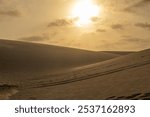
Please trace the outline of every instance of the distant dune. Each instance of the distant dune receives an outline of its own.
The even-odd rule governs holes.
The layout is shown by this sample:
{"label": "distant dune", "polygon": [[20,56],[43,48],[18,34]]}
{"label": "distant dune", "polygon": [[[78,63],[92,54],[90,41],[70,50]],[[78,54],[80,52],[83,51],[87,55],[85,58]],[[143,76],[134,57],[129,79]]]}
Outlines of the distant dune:
{"label": "distant dune", "polygon": [[101,51],[104,52],[113,54],[120,55],[125,55],[130,54],[136,52],[134,51]]}
{"label": "distant dune", "polygon": [[138,52],[96,52],[74,49],[72,48],[60,47],[49,45],[38,44],[21,42],[17,41],[10,41],[0,40],[0,99],[59,99],[150,99],[150,62],[150,50],[145,50]]}
{"label": "distant dune", "polygon": [[39,71],[39,72],[43,71],[54,72],[61,72],[61,70],[69,69],[75,67],[90,64],[106,60],[116,57],[120,56],[119,54],[115,54],[104,52],[97,52],[82,50],[64,47],[54,46],[50,45],[38,44],[32,43],[28,43],[16,41],[0,40],[0,70],[3,71],[11,72],[16,71],[21,72],[21,71],[25,72],[26,71],[31,72],[35,72]]}

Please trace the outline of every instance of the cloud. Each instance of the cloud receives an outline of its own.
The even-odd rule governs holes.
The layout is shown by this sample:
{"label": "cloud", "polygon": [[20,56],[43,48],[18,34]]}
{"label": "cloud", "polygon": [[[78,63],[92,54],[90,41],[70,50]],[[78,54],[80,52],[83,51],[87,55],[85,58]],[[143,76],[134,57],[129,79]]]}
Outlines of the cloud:
{"label": "cloud", "polygon": [[54,21],[49,23],[48,26],[49,27],[59,27],[72,25],[74,20],[72,19],[58,19]]}
{"label": "cloud", "polygon": [[22,14],[17,10],[9,10],[3,11],[5,10],[0,10],[0,15],[5,16],[18,17]]}
{"label": "cloud", "polygon": [[123,38],[131,38],[133,36],[129,35],[122,35]]}
{"label": "cloud", "polygon": [[138,2],[137,2],[134,4],[125,8],[124,11],[131,12],[136,12],[135,8],[145,7],[146,5],[150,5],[150,0],[142,0]]}
{"label": "cloud", "polygon": [[102,19],[98,17],[93,17],[92,16],[91,21],[96,22],[100,21]]}
{"label": "cloud", "polygon": [[124,37],[121,39],[113,43],[112,45],[115,45],[113,46],[119,48],[117,49],[122,49],[127,51],[128,50],[139,50],[146,49],[150,47],[150,39],[149,38],[145,38],[135,37],[127,36],[125,37]]}
{"label": "cloud", "polygon": [[104,29],[97,29],[96,32],[106,32],[106,30]]}
{"label": "cloud", "polygon": [[4,16],[2,17],[6,16],[13,17],[17,17],[21,16],[21,13],[19,9],[18,11],[18,8],[16,4],[17,4],[17,2],[13,0],[0,0],[0,16]]}
{"label": "cloud", "polygon": [[145,39],[137,38],[134,37],[132,38],[133,37],[124,39],[124,41],[132,43],[136,43],[147,42]]}
{"label": "cloud", "polygon": [[143,38],[135,37],[128,36],[124,37],[121,41],[121,42],[126,43],[134,44],[139,45],[143,45],[141,46],[146,45],[150,45],[150,39],[148,38]]}
{"label": "cloud", "polygon": [[41,35],[43,36],[36,36],[24,37],[20,38],[20,40],[29,41],[44,41],[49,39],[49,37],[45,35]]}
{"label": "cloud", "polygon": [[111,26],[112,29],[119,30],[123,30],[124,29],[123,25],[119,24],[115,24]]}
{"label": "cloud", "polygon": [[136,24],[135,25],[135,26],[146,29],[149,29],[150,31],[150,23],[138,23]]}
{"label": "cloud", "polygon": [[148,4],[150,4],[150,0],[142,0],[132,6],[133,7],[142,7]]}

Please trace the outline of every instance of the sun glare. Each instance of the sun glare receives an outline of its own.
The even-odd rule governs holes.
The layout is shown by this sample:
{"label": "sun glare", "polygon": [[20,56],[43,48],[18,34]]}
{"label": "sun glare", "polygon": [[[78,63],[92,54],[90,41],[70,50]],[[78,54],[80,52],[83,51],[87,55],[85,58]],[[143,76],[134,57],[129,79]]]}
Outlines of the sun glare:
{"label": "sun glare", "polygon": [[100,16],[99,15],[101,11],[101,7],[95,4],[94,4],[92,0],[79,0],[79,1],[73,8],[71,15],[72,17],[76,18],[76,20],[75,25],[78,26],[82,26],[89,25],[91,22],[91,18],[94,17]]}

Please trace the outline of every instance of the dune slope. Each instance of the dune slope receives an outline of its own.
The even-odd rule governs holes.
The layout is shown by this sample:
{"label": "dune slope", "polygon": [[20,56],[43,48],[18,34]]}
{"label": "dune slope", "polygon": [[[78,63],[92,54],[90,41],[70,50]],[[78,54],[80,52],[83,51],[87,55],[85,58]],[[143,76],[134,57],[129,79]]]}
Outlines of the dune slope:
{"label": "dune slope", "polygon": [[149,49],[132,54],[116,58],[106,61],[78,68],[74,70],[67,73],[62,74],[53,76],[49,75],[42,76],[38,78],[33,79],[29,81],[24,82],[22,88],[18,88],[19,92],[12,96],[11,99],[150,99],[150,64],[150,49]]}
{"label": "dune slope", "polygon": [[0,71],[15,72],[37,72],[46,71],[51,72],[51,71],[55,72],[59,72],[62,70],[68,69],[79,66],[90,64],[106,60],[119,56],[118,54],[113,54],[105,52],[95,52],[83,50],[75,49],[71,48],[54,46],[50,45],[38,44],[32,43],[28,43],[16,41],[0,40]]}
{"label": "dune slope", "polygon": [[115,54],[104,52],[96,52],[83,50],[64,47],[60,47],[56,46],[41,44],[22,42],[17,41],[3,40],[1,38],[0,43],[0,99],[4,98],[8,99],[11,95],[17,92],[16,88],[26,81],[30,80],[34,78],[40,78],[46,75],[46,76],[51,74],[51,75],[65,72],[74,68],[77,67],[94,63],[107,60],[116,57],[120,56],[119,54]]}

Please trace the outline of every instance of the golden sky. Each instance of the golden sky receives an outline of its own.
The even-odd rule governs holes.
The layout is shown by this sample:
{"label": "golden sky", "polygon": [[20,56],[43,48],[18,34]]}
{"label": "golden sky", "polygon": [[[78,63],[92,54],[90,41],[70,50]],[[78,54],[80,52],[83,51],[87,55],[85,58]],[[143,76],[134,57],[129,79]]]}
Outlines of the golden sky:
{"label": "golden sky", "polygon": [[0,0],[0,39],[10,39],[28,41],[42,43],[52,44],[62,46],[72,47],[85,49],[98,51],[105,50],[116,50],[120,51],[125,50],[138,50],[145,49],[150,47],[150,0]]}

